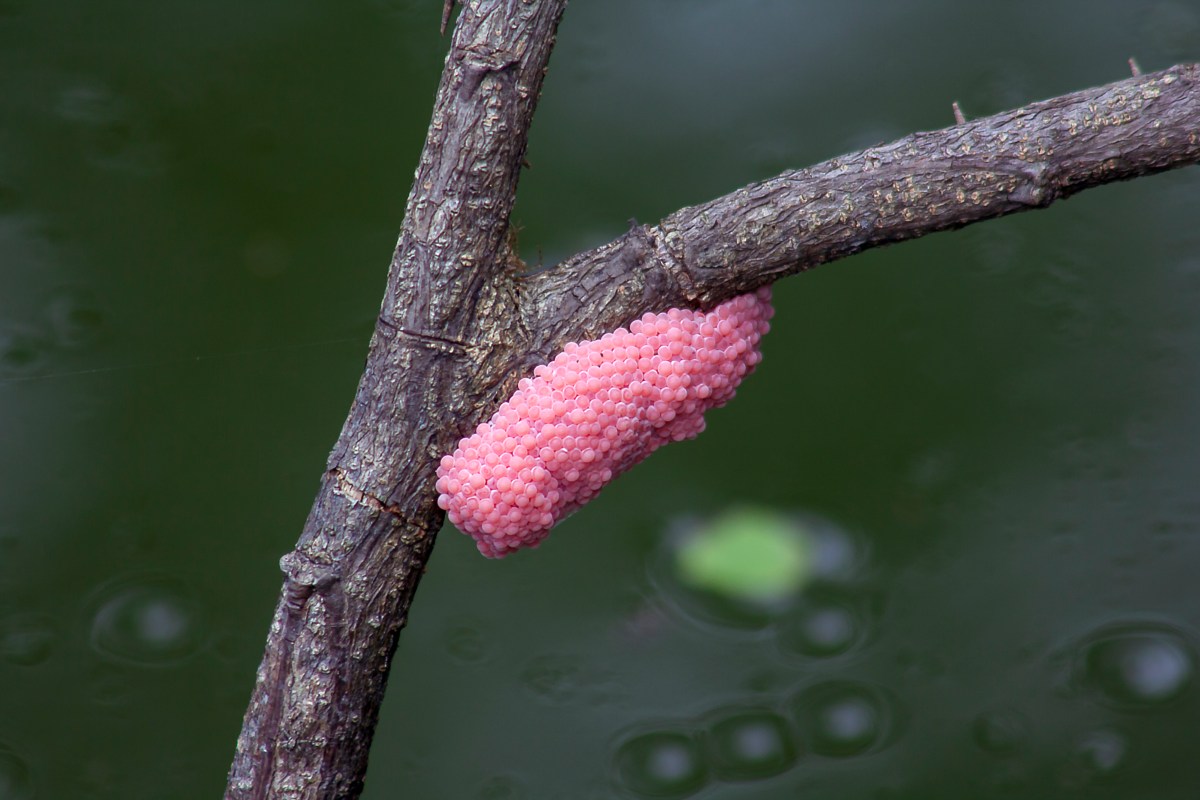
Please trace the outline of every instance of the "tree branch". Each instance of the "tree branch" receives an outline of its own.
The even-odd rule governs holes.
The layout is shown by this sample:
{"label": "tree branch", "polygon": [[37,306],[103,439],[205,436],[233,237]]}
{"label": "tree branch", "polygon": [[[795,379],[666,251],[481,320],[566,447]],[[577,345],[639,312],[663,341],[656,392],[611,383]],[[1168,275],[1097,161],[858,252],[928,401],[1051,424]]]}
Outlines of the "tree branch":
{"label": "tree branch", "polygon": [[878,246],[1053,202],[1085,188],[1196,162],[1200,153],[1200,66],[1186,65],[877,147],[755,184],[703,205],[682,209],[655,226],[635,226],[626,236],[526,278],[509,248],[507,228],[531,118],[565,0],[473,0],[460,12],[360,386],[299,542],[281,562],[286,577],[229,778],[227,798],[350,798],[358,796],[392,655],[443,516],[435,505],[434,474],[439,458],[511,393],[517,380],[572,339],[593,337],[645,312],[676,306],[706,306],[818,264]]}
{"label": "tree branch", "polygon": [[502,341],[517,308],[507,228],[533,111],[565,0],[483,0],[466,4],[459,16],[388,277],[386,293],[356,396],[296,549],[281,560],[285,580],[227,784],[227,798],[351,798],[360,795],[370,744],[398,636],[443,517],[432,493],[437,458],[457,441],[462,424],[476,414],[477,374],[504,374]]}
{"label": "tree branch", "polygon": [[581,253],[528,280],[527,326],[538,333],[534,345],[540,361],[558,351],[564,342],[608,331],[649,310],[678,306],[705,307],[809,268],[872,248],[1025,210],[1044,207],[1087,188],[1200,162],[1200,65],[1189,64],[1070,94],[937,131],[920,133],[744,187],[707,203],[679,210],[654,226],[638,226],[612,243]]}

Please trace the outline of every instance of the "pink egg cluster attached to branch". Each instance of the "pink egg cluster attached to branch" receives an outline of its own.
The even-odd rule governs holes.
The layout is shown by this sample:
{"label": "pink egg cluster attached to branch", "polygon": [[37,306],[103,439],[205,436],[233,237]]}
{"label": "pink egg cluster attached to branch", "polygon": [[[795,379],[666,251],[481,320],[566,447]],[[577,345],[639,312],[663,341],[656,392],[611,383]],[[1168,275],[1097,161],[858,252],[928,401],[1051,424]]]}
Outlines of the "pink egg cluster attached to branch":
{"label": "pink egg cluster attached to branch", "polygon": [[551,363],[536,367],[533,377],[520,380],[516,393],[484,424],[441,461],[437,474],[438,503],[456,527],[474,537],[482,555],[499,558],[521,547],[537,546],[555,524],[588,502],[608,482],[666,443],[696,437],[705,427],[703,412],[731,400],[739,383],[761,360],[759,344],[773,313],[769,286],[726,302],[706,312],[675,309],[645,316],[596,340],[569,344]]}

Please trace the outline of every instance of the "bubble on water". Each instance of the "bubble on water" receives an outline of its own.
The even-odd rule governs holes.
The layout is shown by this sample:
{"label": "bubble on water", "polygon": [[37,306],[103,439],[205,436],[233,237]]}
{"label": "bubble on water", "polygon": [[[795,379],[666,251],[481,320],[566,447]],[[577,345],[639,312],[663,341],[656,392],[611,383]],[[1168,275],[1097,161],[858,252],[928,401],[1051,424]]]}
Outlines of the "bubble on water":
{"label": "bubble on water", "polygon": [[893,740],[898,732],[899,715],[897,702],[882,689],[862,683],[847,681],[830,681],[805,689],[796,699],[793,706],[802,739],[815,754],[837,757],[848,757],[883,748]]}
{"label": "bubble on water", "polygon": [[18,756],[0,744],[0,800],[28,800],[34,797],[34,786],[31,773],[25,762]]}
{"label": "bubble on water", "polygon": [[1024,749],[1029,737],[1029,723],[1019,712],[1007,709],[982,713],[976,717],[972,726],[973,739],[980,749],[996,755],[1008,755],[1016,753]]}
{"label": "bubble on water", "polygon": [[84,288],[62,289],[50,298],[45,310],[55,342],[59,347],[76,348],[91,345],[101,337],[107,325],[106,315],[101,306],[92,293]]}
{"label": "bubble on water", "polygon": [[1182,632],[1168,625],[1156,623],[1126,623],[1104,627],[1084,639],[1077,658],[1074,676],[1076,683],[1097,692],[1108,703],[1121,708],[1151,708],[1166,704],[1180,697],[1192,683],[1196,662],[1194,650]]}
{"label": "bubble on water", "polygon": [[726,780],[743,780],[762,779],[776,775],[790,768],[797,758],[797,748],[794,735],[788,722],[773,711],[765,709],[743,709],[725,713],[709,725],[705,739],[709,761],[716,777]]}
{"label": "bubble on water", "polygon": [[520,680],[525,689],[544,702],[553,705],[563,705],[578,704],[592,706],[601,706],[613,703],[620,699],[621,694],[612,675],[606,671],[589,667],[580,659],[569,655],[548,654],[534,657],[520,674]]}
{"label": "bubble on water", "polygon": [[857,637],[858,623],[850,609],[833,606],[820,608],[810,609],[799,618],[796,627],[797,650],[810,655],[823,656],[835,655],[846,651],[852,646]]}
{"label": "bubble on water", "polygon": [[1100,774],[1109,774],[1120,766],[1126,756],[1128,745],[1124,737],[1114,731],[1105,729],[1092,732],[1083,739],[1076,748],[1076,753],[1089,768]]}
{"label": "bubble on water", "polygon": [[445,634],[445,646],[448,653],[455,661],[465,664],[471,664],[483,662],[487,659],[488,652],[482,631],[478,625],[472,624],[455,624],[448,628]]}
{"label": "bubble on water", "polygon": [[812,658],[829,658],[847,653],[859,646],[870,637],[874,621],[882,612],[882,600],[873,596],[826,592],[810,595],[801,607],[782,622],[779,640],[782,650]]}
{"label": "bubble on water", "polygon": [[203,635],[199,609],[189,592],[176,582],[161,578],[140,578],[123,581],[102,592],[92,615],[91,644],[98,653],[112,660],[144,665],[168,665],[187,658],[199,649]]}
{"label": "bubble on water", "polygon": [[31,666],[45,661],[55,648],[59,639],[55,624],[46,616],[33,614],[16,615],[0,621],[0,658],[9,663],[24,666]]}
{"label": "bubble on water", "polygon": [[708,768],[697,739],[687,732],[660,730],[635,736],[625,741],[617,750],[614,767],[620,784],[638,796],[652,798],[685,798],[699,791],[708,783]]}
{"label": "bubble on water", "polygon": [[43,367],[47,359],[49,347],[43,336],[31,330],[16,328],[0,329],[0,377],[26,375]]}

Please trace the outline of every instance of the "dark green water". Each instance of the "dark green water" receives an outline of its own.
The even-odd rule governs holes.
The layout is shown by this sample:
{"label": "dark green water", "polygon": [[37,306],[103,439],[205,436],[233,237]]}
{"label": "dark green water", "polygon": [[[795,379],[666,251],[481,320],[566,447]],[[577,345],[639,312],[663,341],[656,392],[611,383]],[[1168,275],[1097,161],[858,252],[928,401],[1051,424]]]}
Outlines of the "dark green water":
{"label": "dark green water", "polygon": [[[1200,169],[1090,191],[1058,207],[872,253],[781,283],[764,365],[699,440],[664,449],[561,527],[539,551],[489,563],[453,529],[444,532],[403,637],[373,753],[366,797],[590,800],[609,797],[796,798],[1194,798],[1200,789],[1195,733],[1200,726],[1200,314]],[[220,793],[280,581],[276,560],[294,542],[353,393],[444,53],[436,0],[305,2],[0,0],[0,798],[204,798]],[[549,263],[674,210],[792,167],[951,122],[952,99],[972,117],[1125,76],[1130,55],[1148,70],[1200,57],[1200,5],[1190,2],[1040,4],[577,0],[567,13],[537,119],[517,213],[525,259]],[[823,531],[823,566],[799,596],[751,619],[678,588],[669,553],[687,526],[740,505],[778,510]]]}

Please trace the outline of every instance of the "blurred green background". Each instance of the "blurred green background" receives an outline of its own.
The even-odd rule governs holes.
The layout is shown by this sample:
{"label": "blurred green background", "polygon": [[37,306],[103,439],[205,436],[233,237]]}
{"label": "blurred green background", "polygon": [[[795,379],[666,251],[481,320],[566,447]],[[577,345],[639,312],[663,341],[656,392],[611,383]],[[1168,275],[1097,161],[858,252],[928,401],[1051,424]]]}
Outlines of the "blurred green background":
{"label": "blurred green background", "polygon": [[[400,645],[368,772],[366,797],[592,800],[613,797],[790,798],[1197,797],[1200,496],[1200,171],[1194,168],[1088,192],[1061,205],[866,254],[781,283],[764,364],[699,440],[665,448],[568,521],[537,551],[491,563],[452,528],[443,533]],[[214,798],[222,786],[280,582],[277,560],[294,543],[354,391],[444,55],[437,0],[0,1],[0,798]],[[973,117],[1127,76],[1130,55],[1147,71],[1200,57],[1198,2],[885,3],[781,0],[578,0],[567,10],[537,118],[515,219],[525,260],[546,265],[673,211],[786,169],[952,122],[951,100]],[[679,577],[678,549],[729,512],[772,518],[808,549],[800,588],[770,600],[723,598]]]}

